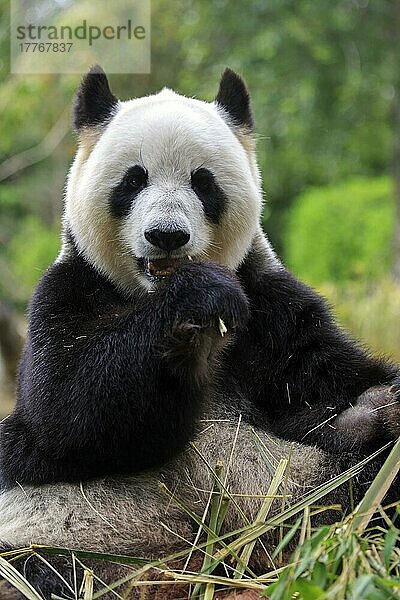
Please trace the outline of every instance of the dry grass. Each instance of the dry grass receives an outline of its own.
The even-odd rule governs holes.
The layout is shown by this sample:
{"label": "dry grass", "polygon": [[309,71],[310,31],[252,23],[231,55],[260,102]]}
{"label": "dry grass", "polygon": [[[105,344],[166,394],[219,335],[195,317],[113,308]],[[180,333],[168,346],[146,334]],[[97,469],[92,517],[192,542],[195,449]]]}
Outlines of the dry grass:
{"label": "dry grass", "polygon": [[342,285],[327,283],[319,287],[319,291],[326,297],[334,308],[334,312],[341,324],[356,338],[361,340],[370,347],[372,351],[387,355],[400,363],[400,285],[387,278],[375,283],[363,284],[358,283]]}

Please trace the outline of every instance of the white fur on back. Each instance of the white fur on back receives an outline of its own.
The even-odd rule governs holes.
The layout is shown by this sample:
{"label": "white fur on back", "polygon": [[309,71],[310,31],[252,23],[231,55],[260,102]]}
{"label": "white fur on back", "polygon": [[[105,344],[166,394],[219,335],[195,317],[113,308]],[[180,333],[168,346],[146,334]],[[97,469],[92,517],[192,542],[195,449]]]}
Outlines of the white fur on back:
{"label": "white fur on back", "polygon": [[[212,488],[212,478],[201,460],[193,450],[188,450],[167,468],[141,475],[84,483],[82,490],[78,484],[17,488],[0,495],[0,541],[15,547],[25,547],[32,543],[147,556],[167,555],[184,544],[164,527],[163,523],[184,538],[191,540],[197,528],[188,515],[174,504],[160,488],[162,482],[198,514],[202,515]],[[204,426],[205,431],[196,437],[194,444],[214,468],[217,460],[221,460],[226,470],[233,447],[227,483],[231,493],[249,495],[237,500],[249,519],[254,519],[260,507],[261,500],[253,497],[267,492],[271,479],[271,474],[256,445],[249,425],[242,424],[235,444],[236,423],[216,422]],[[306,492],[334,475],[336,470],[324,453],[317,449],[283,441],[258,430],[259,435],[270,452],[276,466],[280,458],[290,458],[290,476],[285,485],[285,492],[291,496],[290,503],[294,503]],[[231,509],[225,523],[225,531],[237,529],[245,524],[236,510]]]}

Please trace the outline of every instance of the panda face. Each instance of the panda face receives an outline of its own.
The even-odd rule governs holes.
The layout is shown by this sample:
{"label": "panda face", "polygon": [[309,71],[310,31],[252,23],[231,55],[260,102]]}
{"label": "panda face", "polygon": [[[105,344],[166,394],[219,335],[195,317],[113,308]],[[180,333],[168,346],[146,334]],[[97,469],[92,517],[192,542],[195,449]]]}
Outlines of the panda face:
{"label": "panda face", "polygon": [[235,269],[244,258],[259,227],[262,198],[258,172],[252,150],[249,134],[232,123],[223,106],[187,98],[164,89],[157,95],[124,102],[114,101],[106,123],[85,124],[80,131],[80,147],[69,176],[66,203],[65,224],[85,258],[126,292],[131,293],[140,286],[150,291],[184,260],[211,260]]}

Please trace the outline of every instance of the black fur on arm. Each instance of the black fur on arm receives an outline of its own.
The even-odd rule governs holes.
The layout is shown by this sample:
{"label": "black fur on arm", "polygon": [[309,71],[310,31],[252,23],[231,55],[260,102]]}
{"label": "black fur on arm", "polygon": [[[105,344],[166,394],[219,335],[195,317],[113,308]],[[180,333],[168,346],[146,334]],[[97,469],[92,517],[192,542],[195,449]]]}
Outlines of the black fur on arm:
{"label": "black fur on arm", "polygon": [[162,464],[182,450],[192,435],[210,380],[210,365],[215,365],[214,356],[225,342],[218,330],[219,315],[231,329],[246,320],[247,300],[236,278],[222,267],[191,263],[178,269],[163,288],[135,304],[125,299],[108,283],[78,257],[67,264],[55,265],[44,275],[31,304],[28,340],[22,361],[16,410],[0,427],[0,465],[3,484],[9,487],[18,483],[44,483],[85,479],[111,473],[132,472]]}
{"label": "black fur on arm", "polygon": [[[251,304],[251,316],[248,327],[232,349],[230,358],[241,380],[250,387],[246,392],[268,416],[270,427],[280,437],[318,446],[331,452],[342,452],[354,450],[371,451],[394,437],[395,427],[385,426],[384,412],[363,410],[363,420],[352,413],[351,407],[356,404],[359,396],[371,387],[391,384],[400,370],[393,364],[371,356],[338,327],[325,301],[315,292],[283,268],[274,272],[257,272],[257,259],[251,255],[238,273]],[[393,418],[399,420],[399,403],[392,412]],[[250,368],[255,378],[244,378],[244,372]],[[394,401],[387,387],[388,399],[381,397],[382,403]]]}

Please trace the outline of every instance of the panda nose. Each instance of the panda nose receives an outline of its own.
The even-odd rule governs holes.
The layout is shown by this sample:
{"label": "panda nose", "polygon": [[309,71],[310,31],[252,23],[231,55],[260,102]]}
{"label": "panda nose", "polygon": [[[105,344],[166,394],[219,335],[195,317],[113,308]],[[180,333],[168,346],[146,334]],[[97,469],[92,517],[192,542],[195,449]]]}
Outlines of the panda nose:
{"label": "panda nose", "polygon": [[181,230],[166,231],[159,229],[152,229],[143,233],[147,241],[151,243],[152,245],[169,252],[177,249],[185,245],[190,240],[190,235],[187,231]]}

